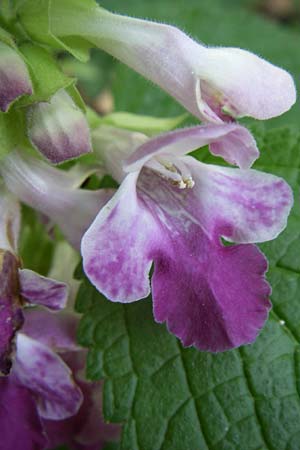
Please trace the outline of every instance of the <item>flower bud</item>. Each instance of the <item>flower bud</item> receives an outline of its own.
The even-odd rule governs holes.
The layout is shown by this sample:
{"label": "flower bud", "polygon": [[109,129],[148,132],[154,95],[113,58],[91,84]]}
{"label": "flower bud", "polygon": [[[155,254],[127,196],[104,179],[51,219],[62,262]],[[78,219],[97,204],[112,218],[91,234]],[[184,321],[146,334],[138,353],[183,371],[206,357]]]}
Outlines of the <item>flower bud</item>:
{"label": "flower bud", "polygon": [[20,55],[12,48],[8,45],[0,41],[0,111],[6,112],[14,101],[23,95],[32,95],[32,86],[29,74],[26,65]]}
{"label": "flower bud", "polygon": [[75,104],[72,99],[64,90],[60,90],[51,98],[49,102],[41,102],[31,106],[28,110],[27,121],[28,135],[32,145],[38,149],[51,163],[60,163],[77,157],[91,151],[90,134],[87,121],[83,113]]}

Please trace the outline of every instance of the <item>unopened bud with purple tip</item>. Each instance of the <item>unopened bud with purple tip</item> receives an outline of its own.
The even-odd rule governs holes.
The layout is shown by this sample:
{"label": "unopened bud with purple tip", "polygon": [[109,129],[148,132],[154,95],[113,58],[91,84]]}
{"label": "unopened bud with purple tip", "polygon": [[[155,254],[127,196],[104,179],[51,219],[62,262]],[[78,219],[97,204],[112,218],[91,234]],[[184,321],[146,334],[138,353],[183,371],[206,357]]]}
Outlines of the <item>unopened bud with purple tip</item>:
{"label": "unopened bud with purple tip", "polygon": [[9,107],[15,100],[24,95],[32,95],[32,86],[29,74],[25,63],[19,54],[10,46],[0,41],[0,110],[4,112],[8,111]]}
{"label": "unopened bud with purple tip", "polygon": [[90,152],[91,147],[89,127],[86,119],[83,113],[76,105],[66,91],[60,90],[51,98],[49,102],[40,102],[30,107],[28,111],[27,120],[28,135],[31,142],[51,163],[60,163]]}

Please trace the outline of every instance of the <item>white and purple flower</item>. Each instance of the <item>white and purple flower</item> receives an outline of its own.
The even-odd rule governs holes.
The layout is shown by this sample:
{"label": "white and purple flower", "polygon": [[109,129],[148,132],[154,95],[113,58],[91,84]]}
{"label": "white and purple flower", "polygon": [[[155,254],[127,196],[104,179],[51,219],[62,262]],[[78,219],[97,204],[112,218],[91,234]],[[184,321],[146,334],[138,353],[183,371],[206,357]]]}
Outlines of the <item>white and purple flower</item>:
{"label": "white and purple flower", "polygon": [[[256,145],[244,146],[239,124],[231,123],[220,125],[210,124],[179,130],[150,139],[140,134],[103,126],[94,132],[94,146],[106,168],[121,185],[114,196],[114,190],[88,191],[76,188],[79,184],[71,173],[52,168],[45,163],[16,151],[6,157],[0,170],[8,188],[24,202],[48,215],[60,227],[73,245],[81,245],[84,269],[91,282],[112,301],[131,302],[148,296],[150,292],[149,273],[154,261],[154,270],[151,282],[155,319],[159,322],[167,322],[168,327],[186,346],[193,345],[202,350],[221,351],[253,341],[266,320],[270,306],[270,288],[265,279],[267,264],[265,257],[253,243],[267,241],[276,237],[285,227],[293,199],[290,188],[281,178],[254,170],[222,167],[202,163],[185,154],[209,143],[213,152],[243,167],[249,167]],[[223,245],[221,238],[239,245]]]}
{"label": "white and purple flower", "polygon": [[[251,170],[243,170],[204,164],[185,154],[201,145],[211,143],[218,132],[225,140],[233,131],[235,124],[225,124],[219,126],[209,125],[174,131],[149,140],[132,153],[129,145],[126,159],[124,154],[117,171],[117,159],[112,151],[106,154],[106,146],[99,147],[109,168],[109,160],[115,177],[119,174],[120,187],[116,194],[102,209],[83,237],[81,247],[85,272],[92,283],[112,301],[128,303],[148,296],[150,292],[149,274],[153,261],[154,267],[151,283],[155,319],[159,322],[166,321],[170,331],[180,338],[185,346],[194,345],[201,350],[222,351],[253,341],[266,320],[271,305],[269,300],[270,288],[265,279],[267,264],[265,257],[253,243],[266,241],[274,238],[284,229],[293,200],[291,190],[285,181],[273,175]],[[224,246],[220,238],[240,245]],[[100,129],[96,140],[100,146]]]}
{"label": "white and purple flower", "polygon": [[[248,51],[238,48],[208,47],[195,41],[176,27],[164,24],[114,14],[89,3],[81,8],[77,15],[68,13],[61,4],[52,7],[51,32],[58,37],[67,38],[75,35],[81,37],[109,53],[169,93],[191,113],[203,121],[207,122],[220,123],[247,116],[262,120],[278,116],[289,110],[296,100],[296,92],[293,80],[289,73]],[[62,14],[67,18],[63,21],[59,20]]]}

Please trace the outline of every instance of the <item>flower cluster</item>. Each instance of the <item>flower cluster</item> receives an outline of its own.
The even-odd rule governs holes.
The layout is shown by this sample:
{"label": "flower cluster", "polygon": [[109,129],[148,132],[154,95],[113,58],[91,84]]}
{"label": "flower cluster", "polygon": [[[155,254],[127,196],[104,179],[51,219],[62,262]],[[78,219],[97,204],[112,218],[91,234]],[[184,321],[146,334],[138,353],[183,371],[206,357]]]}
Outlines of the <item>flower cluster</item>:
{"label": "flower cluster", "polygon": [[[208,47],[195,41],[175,27],[112,14],[97,6],[94,0],[46,1],[40,9],[31,0],[24,0],[11,11],[1,10],[0,47],[0,126],[5,149],[1,163],[0,222],[0,369],[4,376],[0,381],[0,407],[8,413],[0,415],[6,449],[49,448],[64,442],[77,449],[99,449],[103,442],[118,437],[119,428],[103,423],[101,412],[101,383],[89,383],[83,377],[85,351],[75,344],[77,317],[69,311],[52,312],[66,307],[68,295],[67,285],[24,268],[18,252],[18,238],[20,231],[20,201],[41,213],[50,223],[59,227],[65,238],[82,256],[84,272],[93,285],[112,302],[130,303],[152,295],[154,319],[158,322],[166,322],[168,328],[183,344],[215,353],[253,342],[266,321],[271,305],[269,298],[271,289],[265,277],[268,265],[265,257],[255,244],[275,239],[285,227],[293,201],[291,189],[283,179],[251,168],[260,153],[251,131],[236,121],[245,116],[263,120],[283,114],[294,104],[296,97],[294,82],[286,71],[247,51],[237,48]],[[154,136],[116,124],[111,126],[102,118],[93,117],[93,126],[73,81],[60,71],[51,49],[64,49],[83,60],[89,47],[100,47],[161,87],[202,123],[195,126],[167,131]],[[87,189],[85,181],[93,176],[100,180],[108,173],[120,187]],[[189,154],[197,149],[199,157],[207,145],[212,155],[223,159],[221,166],[205,163]],[[70,162],[68,169],[52,166],[93,152],[91,156]],[[19,129],[12,139],[12,127]],[[12,427],[17,431],[19,441],[11,431]]]}

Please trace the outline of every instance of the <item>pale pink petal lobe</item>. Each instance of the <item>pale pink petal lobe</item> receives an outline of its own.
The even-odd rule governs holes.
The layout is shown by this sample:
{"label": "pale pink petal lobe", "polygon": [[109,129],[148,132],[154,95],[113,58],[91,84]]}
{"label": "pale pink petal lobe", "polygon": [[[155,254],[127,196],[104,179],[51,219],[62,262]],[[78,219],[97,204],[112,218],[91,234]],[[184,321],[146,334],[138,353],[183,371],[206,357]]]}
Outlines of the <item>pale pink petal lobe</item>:
{"label": "pale pink petal lobe", "polygon": [[71,371],[59,356],[43,344],[29,337],[20,332],[17,337],[17,348],[18,350],[14,368],[15,373],[21,383],[33,392],[36,399],[39,413],[41,417],[55,420],[61,420],[76,414],[81,405],[83,399],[81,391],[74,381],[72,377]]}
{"label": "pale pink petal lobe", "polygon": [[40,275],[28,269],[19,269],[20,294],[29,302],[47,307],[54,310],[58,310],[63,308],[66,306],[68,295],[68,288],[66,284]]}
{"label": "pale pink petal lobe", "polygon": [[100,212],[82,239],[81,250],[83,261],[84,269],[91,282],[112,301],[131,302],[147,296],[150,292],[150,288],[148,274],[152,263],[150,254],[152,241],[159,239],[160,230],[151,215],[137,196],[135,188],[137,173],[132,173],[126,177],[117,193],[113,198]]}

